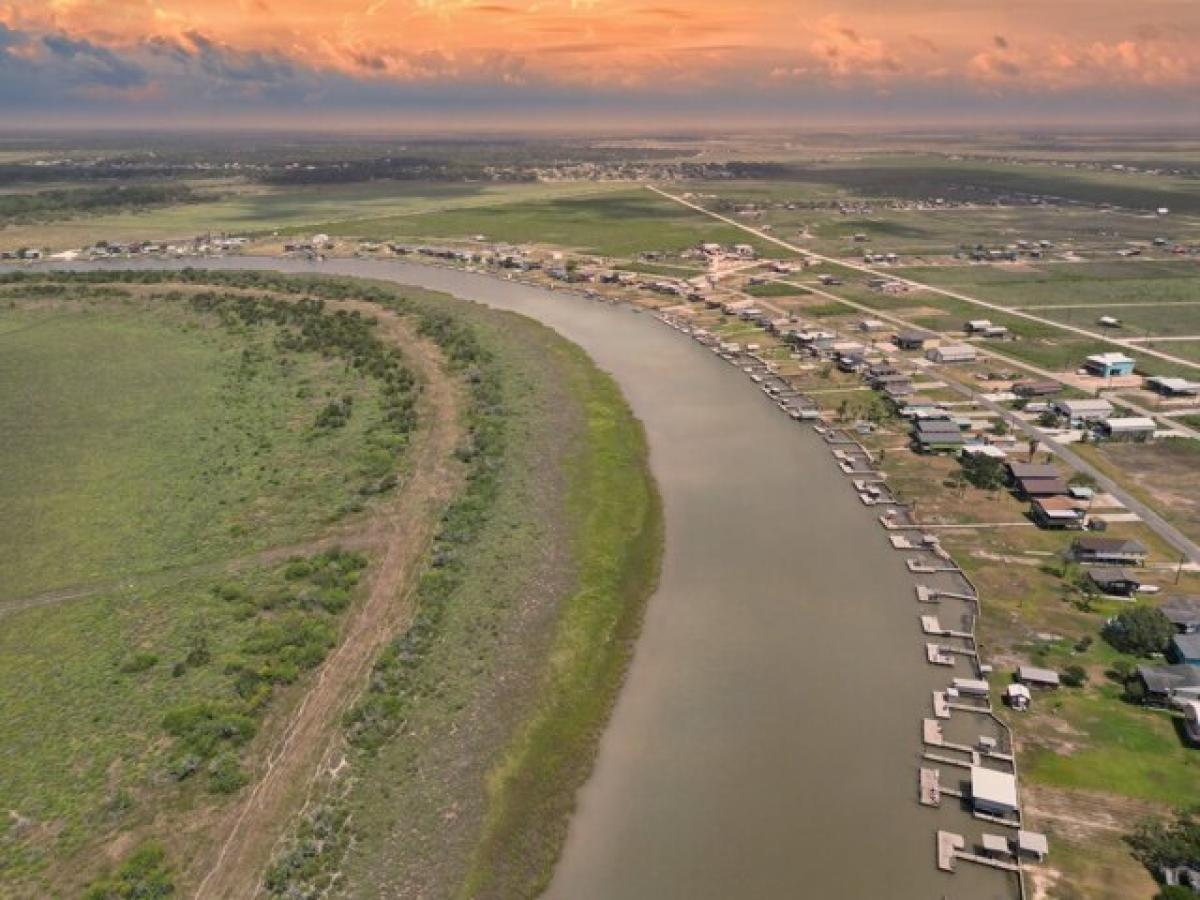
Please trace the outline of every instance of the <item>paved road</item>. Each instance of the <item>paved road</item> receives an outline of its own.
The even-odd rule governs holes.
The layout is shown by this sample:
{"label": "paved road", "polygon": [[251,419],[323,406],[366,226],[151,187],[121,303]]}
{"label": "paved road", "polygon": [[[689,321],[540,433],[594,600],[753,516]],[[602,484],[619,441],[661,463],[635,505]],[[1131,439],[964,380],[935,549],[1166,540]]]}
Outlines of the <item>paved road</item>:
{"label": "paved road", "polygon": [[1129,350],[1158,358],[1176,365],[1200,371],[1200,363],[1139,345],[1135,343],[1053,320],[1024,311],[983,300],[976,297],[900,276],[891,271],[877,269],[867,265],[821,255],[744,224],[648,184],[648,189],[666,198],[798,254],[827,263],[878,277],[886,277],[890,280],[1007,315],[1015,316]]}

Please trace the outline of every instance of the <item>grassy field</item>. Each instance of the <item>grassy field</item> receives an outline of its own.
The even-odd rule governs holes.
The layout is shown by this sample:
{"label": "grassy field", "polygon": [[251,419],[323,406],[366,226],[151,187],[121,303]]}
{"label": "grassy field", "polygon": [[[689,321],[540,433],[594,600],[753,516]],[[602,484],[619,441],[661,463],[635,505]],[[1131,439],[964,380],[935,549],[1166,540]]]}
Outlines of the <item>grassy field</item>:
{"label": "grassy field", "polygon": [[508,203],[604,193],[612,187],[587,183],[533,184],[426,183],[418,182],[375,182],[351,184],[277,187],[240,185],[228,187],[218,198],[199,204],[187,204],[109,215],[97,215],[65,222],[25,226],[0,231],[0,246],[79,247],[99,239],[118,240],[186,238],[207,233],[269,234],[278,230],[314,232],[333,223],[426,213],[433,211],[504,205]]}
{"label": "grassy field", "polygon": [[[241,336],[206,326],[180,309],[152,309],[143,302],[56,305],[17,302],[16,308],[0,305],[0,417],[23,425],[0,433],[0,458],[8,475],[0,486],[0,567],[5,573],[3,597],[10,598],[71,585],[214,560],[305,537],[333,519],[339,507],[352,499],[364,464],[362,438],[378,409],[366,379],[316,355],[297,355],[281,363],[274,355],[271,330]],[[314,431],[312,424],[324,404],[345,394],[360,404],[344,429]]]}
{"label": "grassy field", "polygon": [[[198,291],[196,287],[35,282],[4,285],[0,408],[7,421],[22,422],[0,438],[0,461],[8,473],[0,522],[6,594],[0,598],[0,749],[6,775],[0,786],[0,875],[6,897],[77,896],[84,882],[147,835],[158,833],[180,854],[179,841],[200,845],[210,813],[246,784],[256,763],[254,736],[271,710],[299,699],[303,677],[335,645],[342,614],[352,605],[365,557],[293,543],[328,533],[335,519],[361,532],[374,501],[361,488],[381,494],[380,459],[389,479],[402,470],[413,376],[366,322],[268,296]],[[82,582],[77,590],[22,599],[21,595]],[[282,542],[290,548],[270,558],[247,555]]]}
{"label": "grassy field", "polygon": [[605,256],[633,257],[644,251],[677,251],[707,240],[727,244],[746,242],[776,256],[780,250],[741,232],[637,187],[618,186],[584,195],[514,200],[510,202],[419,214],[373,218],[361,217],[351,221],[327,222],[320,227],[330,234],[386,240],[409,240],[464,239],[480,233],[491,241],[552,245]]}

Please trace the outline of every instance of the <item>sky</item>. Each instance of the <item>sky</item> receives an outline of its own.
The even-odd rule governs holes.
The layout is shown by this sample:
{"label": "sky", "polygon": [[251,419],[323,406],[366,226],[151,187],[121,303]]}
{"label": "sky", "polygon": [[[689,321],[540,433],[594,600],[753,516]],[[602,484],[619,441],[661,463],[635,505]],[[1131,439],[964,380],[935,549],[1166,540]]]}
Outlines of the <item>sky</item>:
{"label": "sky", "polygon": [[0,128],[51,125],[231,125],[377,128],[706,126],[749,124],[804,126],[1051,124],[1200,126],[1200,0],[529,0],[0,0]]}

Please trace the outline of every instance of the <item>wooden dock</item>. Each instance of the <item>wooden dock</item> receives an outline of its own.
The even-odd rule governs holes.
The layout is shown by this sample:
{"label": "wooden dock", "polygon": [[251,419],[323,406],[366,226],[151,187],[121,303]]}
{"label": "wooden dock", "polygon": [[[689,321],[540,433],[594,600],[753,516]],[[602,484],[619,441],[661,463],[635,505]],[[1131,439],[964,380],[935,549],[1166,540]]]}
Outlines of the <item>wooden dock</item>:
{"label": "wooden dock", "polygon": [[934,746],[944,746],[944,737],[941,723],[936,719],[925,718],[922,724],[923,743]]}
{"label": "wooden dock", "polygon": [[922,767],[919,771],[920,797],[920,803],[925,806],[940,807],[941,790],[940,785],[940,770]]}
{"label": "wooden dock", "polygon": [[934,715],[940,719],[950,719],[952,706],[948,701],[945,691],[935,691],[933,694],[933,705]]}
{"label": "wooden dock", "polygon": [[954,666],[955,660],[952,654],[944,652],[942,647],[935,643],[926,643],[927,661],[932,664],[947,666]]}

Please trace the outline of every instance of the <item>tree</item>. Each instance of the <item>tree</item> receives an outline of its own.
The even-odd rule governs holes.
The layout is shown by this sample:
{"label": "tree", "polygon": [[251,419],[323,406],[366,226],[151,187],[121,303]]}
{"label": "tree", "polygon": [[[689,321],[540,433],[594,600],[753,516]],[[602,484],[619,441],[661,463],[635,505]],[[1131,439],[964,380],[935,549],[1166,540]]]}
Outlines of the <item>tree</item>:
{"label": "tree", "polygon": [[1069,687],[1081,687],[1087,683],[1088,677],[1086,670],[1081,666],[1077,664],[1067,666],[1063,671],[1062,676],[1062,683]]}
{"label": "tree", "polygon": [[961,457],[962,472],[968,482],[978,488],[985,490],[997,490],[1003,486],[1005,481],[1005,463],[1000,459],[980,454],[971,454]]}
{"label": "tree", "polygon": [[1104,629],[1104,637],[1116,650],[1138,656],[1149,656],[1166,650],[1175,631],[1173,626],[1162,611],[1155,607],[1138,605],[1121,611]]}
{"label": "tree", "polygon": [[1195,865],[1200,858],[1200,807],[1193,806],[1177,813],[1173,819],[1153,818],[1143,820],[1132,835],[1126,839],[1133,850],[1134,855],[1157,877],[1162,868],[1180,865]]}
{"label": "tree", "polygon": [[994,426],[993,431],[996,435],[1001,436],[1007,435],[1010,431],[1010,427],[1006,419],[999,419]]}
{"label": "tree", "polygon": [[1196,892],[1189,887],[1182,885],[1167,885],[1155,896],[1155,900],[1194,900],[1197,896]]}

